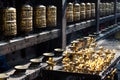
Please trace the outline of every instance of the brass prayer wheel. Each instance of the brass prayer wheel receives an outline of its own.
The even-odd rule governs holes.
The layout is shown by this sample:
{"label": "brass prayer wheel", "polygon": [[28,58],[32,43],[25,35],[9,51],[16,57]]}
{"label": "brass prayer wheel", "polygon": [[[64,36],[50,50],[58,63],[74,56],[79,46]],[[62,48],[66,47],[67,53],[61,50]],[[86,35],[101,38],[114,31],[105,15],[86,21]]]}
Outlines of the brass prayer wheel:
{"label": "brass prayer wheel", "polygon": [[118,2],[118,13],[120,13],[120,2]]}
{"label": "brass prayer wheel", "polygon": [[109,3],[106,3],[106,15],[109,15]]}
{"label": "brass prayer wheel", "polygon": [[46,27],[46,7],[44,5],[40,5],[36,7],[35,6],[34,15],[34,26],[37,28],[42,28]]}
{"label": "brass prayer wheel", "polygon": [[116,10],[118,14],[119,12],[119,4],[120,3],[116,2]]}
{"label": "brass prayer wheel", "polygon": [[95,16],[95,3],[91,3],[91,17],[94,18]]}
{"label": "brass prayer wheel", "polygon": [[86,8],[85,3],[81,3],[80,6],[80,19],[82,20],[86,18]]}
{"label": "brass prayer wheel", "polygon": [[76,21],[80,20],[80,4],[79,3],[75,3],[74,5],[73,12],[74,17],[74,21]]}
{"label": "brass prayer wheel", "polygon": [[20,19],[20,27],[19,27],[21,32],[23,32],[27,33],[31,31],[32,31],[33,27],[32,29],[33,23],[32,24],[33,14],[33,10],[32,6],[31,6],[27,4],[25,6],[24,4],[21,8]]}
{"label": "brass prayer wheel", "polygon": [[53,27],[57,26],[57,7],[53,5],[52,6],[48,6],[47,9],[47,26]]}
{"label": "brass prayer wheel", "polygon": [[15,36],[17,33],[16,18],[16,9],[12,7],[10,7],[3,10],[3,17],[2,15],[3,23],[2,27],[3,31],[3,35],[8,36]]}
{"label": "brass prayer wheel", "polygon": [[73,3],[68,3],[67,6],[66,12],[66,16],[67,22],[73,22]]}
{"label": "brass prayer wheel", "polygon": [[91,3],[86,3],[86,18],[89,19],[91,18]]}
{"label": "brass prayer wheel", "polygon": [[102,7],[103,13],[102,13],[104,17],[106,14],[106,3],[102,3]]}
{"label": "brass prayer wheel", "polygon": [[111,9],[112,15],[114,12],[114,4],[115,3],[111,2]]}
{"label": "brass prayer wheel", "polygon": [[112,9],[111,11],[112,6],[110,2],[109,4],[109,13],[111,16],[112,13]]}

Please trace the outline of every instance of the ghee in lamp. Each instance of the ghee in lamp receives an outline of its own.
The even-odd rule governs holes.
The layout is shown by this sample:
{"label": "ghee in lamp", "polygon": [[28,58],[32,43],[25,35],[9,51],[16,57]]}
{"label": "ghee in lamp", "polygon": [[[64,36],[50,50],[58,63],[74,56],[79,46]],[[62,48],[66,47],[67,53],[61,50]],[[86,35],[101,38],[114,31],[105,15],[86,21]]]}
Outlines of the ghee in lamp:
{"label": "ghee in lamp", "polygon": [[57,7],[53,5],[49,6],[47,8],[47,26],[52,27],[53,27],[57,26]]}
{"label": "ghee in lamp", "polygon": [[73,11],[74,21],[76,21],[80,20],[80,4],[79,3],[75,3],[74,6]]}
{"label": "ghee in lamp", "polygon": [[15,36],[17,33],[16,18],[16,9],[12,7],[8,7],[4,9],[3,12],[3,17],[2,15],[3,23],[2,27],[3,31],[3,35],[6,36]]}
{"label": "ghee in lamp", "polygon": [[73,22],[73,3],[68,3],[67,6],[66,12],[66,16],[67,22]]}
{"label": "ghee in lamp", "polygon": [[95,3],[91,3],[91,17],[94,18],[95,16]]}
{"label": "ghee in lamp", "polygon": [[26,4],[21,7],[20,20],[20,27],[19,27],[21,32],[27,33],[31,31],[32,31],[33,27],[32,29],[33,23],[32,25],[33,15],[33,10],[32,6],[28,5],[30,4]]}
{"label": "ghee in lamp", "polygon": [[86,8],[85,3],[81,3],[80,6],[80,19],[82,20],[86,18]]}
{"label": "ghee in lamp", "polygon": [[36,7],[35,6],[34,15],[34,24],[35,28],[45,28],[46,26],[46,7],[44,5],[40,5]]}
{"label": "ghee in lamp", "polygon": [[89,19],[91,18],[91,3],[86,3],[86,18]]}

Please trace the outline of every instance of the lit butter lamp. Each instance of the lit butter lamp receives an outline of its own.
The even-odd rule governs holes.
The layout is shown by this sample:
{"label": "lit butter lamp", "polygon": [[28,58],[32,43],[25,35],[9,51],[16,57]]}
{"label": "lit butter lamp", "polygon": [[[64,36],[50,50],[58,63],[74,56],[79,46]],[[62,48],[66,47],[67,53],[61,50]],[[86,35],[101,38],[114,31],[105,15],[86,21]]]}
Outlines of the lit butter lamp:
{"label": "lit butter lamp", "polygon": [[8,75],[4,73],[0,73],[0,80],[7,80],[7,79],[9,76]]}
{"label": "lit butter lamp", "polygon": [[84,39],[78,39],[76,40],[80,43],[78,43],[78,47],[81,48],[84,46]]}
{"label": "lit butter lamp", "polygon": [[35,59],[30,59],[30,64],[29,68],[34,67],[39,67],[42,62],[43,61],[38,58],[33,58]]}
{"label": "lit butter lamp", "polygon": [[76,69],[78,73],[82,73],[84,69],[84,64],[78,64],[80,65],[76,66]]}
{"label": "lit butter lamp", "polygon": [[69,46],[70,50],[74,52],[77,52],[78,51],[78,47],[74,46]]}
{"label": "lit butter lamp", "polygon": [[113,49],[113,50],[106,49],[105,51],[106,55],[110,57],[110,55],[113,60],[114,57],[116,52],[117,51]]}
{"label": "lit butter lamp", "polygon": [[95,65],[96,67],[95,62],[92,62],[89,67],[88,69],[89,71],[88,72],[92,74],[96,73],[95,72]]}
{"label": "lit butter lamp", "polygon": [[83,57],[79,57],[76,62],[76,64],[84,64],[85,62],[85,61]]}
{"label": "lit butter lamp", "polygon": [[49,61],[46,61],[48,65],[48,70],[53,70],[53,69],[56,64],[53,60],[53,58],[51,57],[47,60]]}
{"label": "lit butter lamp", "polygon": [[16,71],[15,71],[13,75],[24,75],[26,71],[28,68],[28,66],[24,65],[18,65],[14,67]]}
{"label": "lit butter lamp", "polygon": [[70,43],[72,44],[70,45],[78,47],[79,45],[79,41],[76,40]]}
{"label": "lit butter lamp", "polygon": [[76,72],[75,67],[75,63],[71,61],[70,63],[69,61],[70,67],[70,71],[72,72]]}
{"label": "lit butter lamp", "polygon": [[96,65],[95,68],[96,74],[99,74],[103,69],[104,71],[105,66],[104,68],[105,64],[104,63],[104,58],[103,60],[100,56],[96,61]]}
{"label": "lit butter lamp", "polygon": [[70,69],[71,65],[67,63],[63,65],[63,70],[66,72],[70,72]]}
{"label": "lit butter lamp", "polygon": [[70,58],[67,56],[63,58],[62,62],[64,65],[68,63],[69,61],[70,63]]}
{"label": "lit butter lamp", "polygon": [[75,53],[79,56],[77,57],[82,57],[83,55],[83,50],[81,50]]}
{"label": "lit butter lamp", "polygon": [[97,47],[97,43],[94,43],[90,44],[90,47],[95,49]]}
{"label": "lit butter lamp", "polygon": [[89,47],[91,44],[92,42],[93,44],[94,40],[92,37],[88,37],[87,40],[87,46]]}

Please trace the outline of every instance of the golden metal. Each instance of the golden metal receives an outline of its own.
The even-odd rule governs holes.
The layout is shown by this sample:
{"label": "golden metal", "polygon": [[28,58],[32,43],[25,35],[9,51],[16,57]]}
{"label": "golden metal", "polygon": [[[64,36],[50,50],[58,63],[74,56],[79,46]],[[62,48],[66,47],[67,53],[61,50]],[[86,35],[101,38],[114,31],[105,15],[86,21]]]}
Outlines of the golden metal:
{"label": "golden metal", "polygon": [[80,18],[81,20],[86,18],[86,8],[85,3],[81,3],[80,6]]}
{"label": "golden metal", "polygon": [[86,18],[89,19],[91,18],[91,3],[86,3]]}
{"label": "golden metal", "polygon": [[69,72],[70,72],[70,64],[65,64],[64,66],[63,64],[64,71]]}
{"label": "golden metal", "polygon": [[95,44],[95,40],[94,36],[90,35],[92,36],[86,37],[84,38],[87,39],[87,43],[86,46],[88,46],[84,48],[79,50],[80,46],[80,43],[84,42],[84,43],[86,42],[80,39],[78,39],[72,42],[70,48],[72,50],[64,52],[65,55],[66,53],[66,55],[63,59],[62,61],[64,69],[64,71],[71,72],[81,73],[81,72],[83,73],[98,74],[102,71],[106,69],[110,64],[113,59],[114,59],[115,53],[116,51],[114,50],[106,49],[102,46],[98,46],[96,42]]}
{"label": "golden metal", "polygon": [[73,3],[68,3],[67,6],[66,12],[66,16],[67,22],[73,22]]}
{"label": "golden metal", "polygon": [[53,70],[53,67],[57,64],[52,60],[54,59],[50,57],[48,60],[49,61],[46,61],[48,65],[48,70]]}
{"label": "golden metal", "polygon": [[57,7],[53,5],[49,6],[47,8],[47,26],[52,27],[53,27],[57,26]]}
{"label": "golden metal", "polygon": [[80,4],[79,3],[75,3],[74,6],[73,11],[74,21],[76,21],[80,20]]}
{"label": "golden metal", "polygon": [[91,3],[91,17],[94,18],[95,16],[95,3]]}
{"label": "golden metal", "polygon": [[7,36],[15,36],[17,33],[16,18],[16,9],[12,7],[10,7],[3,10],[3,16],[2,17],[3,21],[2,30],[4,35]]}
{"label": "golden metal", "polygon": [[36,28],[42,28],[46,27],[46,7],[44,5],[40,5],[36,7],[35,6],[34,15],[34,24]]}
{"label": "golden metal", "polygon": [[20,21],[20,31],[24,32],[28,32],[32,31],[33,27],[33,23],[32,25],[33,21],[32,23],[33,17],[33,10],[32,6],[28,5],[23,5],[21,8]]}

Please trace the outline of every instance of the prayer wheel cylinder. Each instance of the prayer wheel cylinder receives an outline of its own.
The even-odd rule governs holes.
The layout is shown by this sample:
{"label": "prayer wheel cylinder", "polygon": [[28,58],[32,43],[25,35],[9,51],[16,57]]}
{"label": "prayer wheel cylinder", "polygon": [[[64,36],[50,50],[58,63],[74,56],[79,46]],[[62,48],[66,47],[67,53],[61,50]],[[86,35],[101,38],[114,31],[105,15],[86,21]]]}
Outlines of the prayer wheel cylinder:
{"label": "prayer wheel cylinder", "polygon": [[57,25],[57,7],[52,5],[53,6],[48,6],[47,9],[47,26],[52,27],[58,26]]}
{"label": "prayer wheel cylinder", "polygon": [[86,18],[89,19],[91,18],[91,3],[87,3],[86,6]]}
{"label": "prayer wheel cylinder", "polygon": [[68,3],[67,6],[66,12],[66,16],[67,22],[73,22],[73,3]]}
{"label": "prayer wheel cylinder", "polygon": [[31,6],[27,4],[28,5],[24,5],[21,7],[20,20],[20,24],[19,28],[21,32],[27,33],[32,31],[33,29],[33,10],[32,6]]}
{"label": "prayer wheel cylinder", "polygon": [[95,18],[95,3],[91,3],[91,17],[94,18]]}
{"label": "prayer wheel cylinder", "polygon": [[2,17],[3,21],[2,19],[3,23],[2,27],[3,33],[3,35],[6,36],[15,36],[17,33],[16,18],[16,9],[12,7],[8,7],[10,8],[3,9],[3,16]]}
{"label": "prayer wheel cylinder", "polygon": [[46,26],[46,7],[44,5],[40,5],[36,7],[35,6],[34,17],[34,24],[35,28],[45,28]]}
{"label": "prayer wheel cylinder", "polygon": [[80,20],[80,4],[76,3],[74,4],[73,13],[74,17],[74,21],[76,21]]}
{"label": "prayer wheel cylinder", "polygon": [[81,3],[80,6],[80,19],[82,20],[86,19],[86,8],[85,3]]}

